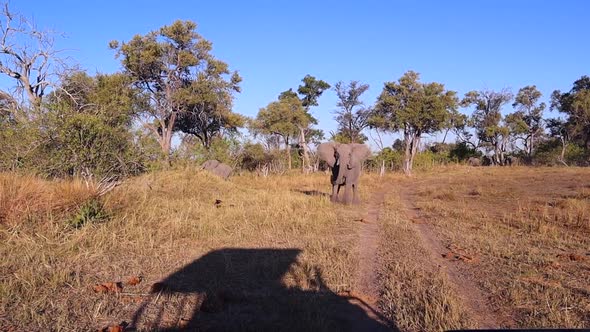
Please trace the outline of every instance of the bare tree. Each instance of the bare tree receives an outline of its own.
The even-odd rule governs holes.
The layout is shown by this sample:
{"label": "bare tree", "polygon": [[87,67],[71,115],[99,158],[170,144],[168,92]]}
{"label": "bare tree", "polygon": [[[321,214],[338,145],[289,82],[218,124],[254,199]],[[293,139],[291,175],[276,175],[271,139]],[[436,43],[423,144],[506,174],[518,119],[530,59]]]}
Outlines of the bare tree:
{"label": "bare tree", "polygon": [[32,110],[40,111],[42,99],[50,86],[54,86],[60,73],[65,67],[65,59],[59,56],[61,51],[54,49],[54,40],[55,32],[39,30],[32,21],[19,14],[10,11],[7,3],[3,3],[0,18],[0,72],[16,80],[17,84],[15,93],[1,92],[4,94],[15,95],[22,98],[22,102]]}
{"label": "bare tree", "polygon": [[[382,136],[381,132],[379,128],[372,128],[373,130],[368,131],[370,137],[377,146],[379,149],[379,151],[383,151],[384,147],[385,147],[382,140]],[[380,177],[383,177],[385,172],[385,159],[382,159],[380,169]],[[374,131],[377,137],[375,138],[370,132]]]}

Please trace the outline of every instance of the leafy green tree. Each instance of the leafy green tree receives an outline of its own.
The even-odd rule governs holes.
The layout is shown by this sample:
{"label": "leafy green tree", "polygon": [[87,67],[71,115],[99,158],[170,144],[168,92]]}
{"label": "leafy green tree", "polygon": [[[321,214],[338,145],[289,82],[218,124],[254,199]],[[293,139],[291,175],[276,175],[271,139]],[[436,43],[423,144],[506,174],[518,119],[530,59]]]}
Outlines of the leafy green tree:
{"label": "leafy green tree", "polygon": [[292,166],[291,147],[292,140],[300,133],[299,127],[308,127],[310,119],[302,104],[300,99],[294,96],[285,96],[277,101],[271,102],[267,107],[260,109],[255,120],[252,123],[251,127],[256,134],[270,135],[280,138],[284,144],[288,162],[288,167],[290,170]]}
{"label": "leafy green tree", "polygon": [[504,162],[506,149],[510,136],[510,128],[504,123],[501,111],[503,106],[512,100],[512,93],[506,89],[498,92],[486,90],[480,91],[471,91],[466,93],[460,105],[464,107],[474,106],[475,108],[471,118],[472,123],[475,128],[477,137],[480,141],[477,145],[493,151],[493,155],[492,159],[495,164],[502,165]]}
{"label": "leafy green tree", "polygon": [[506,148],[506,151],[512,150],[514,153],[516,142],[521,139],[524,143],[525,151],[528,157],[530,157],[528,148],[528,143],[529,136],[528,136],[530,128],[526,121],[526,114],[522,111],[517,111],[506,115],[503,120],[506,128],[508,129],[506,138],[507,140],[507,145],[511,145],[510,149]]}
{"label": "leafy green tree", "polygon": [[572,130],[569,128],[570,124],[566,121],[560,118],[551,118],[546,121],[546,128],[548,129],[550,137],[552,137],[559,140],[561,144],[561,152],[558,161],[566,165],[565,155],[567,147],[569,143],[569,134]]}
{"label": "leafy green tree", "polygon": [[302,167],[304,171],[312,167],[309,156],[309,152],[308,141],[312,141],[317,142],[323,138],[323,131],[311,127],[318,124],[317,119],[311,115],[310,108],[314,106],[318,106],[318,98],[327,90],[331,87],[326,81],[316,79],[315,77],[308,74],[303,79],[303,85],[299,85],[298,90],[302,104],[310,120],[307,127],[300,127],[299,145],[303,148],[303,160]]}
{"label": "leafy green tree", "polygon": [[334,140],[344,143],[364,143],[368,138],[361,132],[369,126],[368,120],[372,109],[364,107],[364,103],[360,99],[361,95],[369,89],[369,84],[363,84],[358,81],[351,81],[347,84],[341,81],[334,86],[338,99],[337,107],[340,109],[336,113],[335,119],[339,125],[336,133],[332,135]]}
{"label": "leafy green tree", "polygon": [[297,93],[290,89],[281,93],[279,99],[292,97],[299,98],[309,119],[309,121],[306,127],[299,127],[299,146],[302,150],[302,168],[305,173],[311,166],[309,152],[308,141],[320,141],[323,137],[323,133],[321,130],[313,128],[313,126],[318,124],[317,120],[310,112],[310,108],[314,106],[318,106],[318,100],[325,90],[329,89],[330,85],[325,81],[316,79],[315,77],[308,74],[302,80],[303,84],[298,87]]}
{"label": "leafy green tree", "polygon": [[44,124],[40,127],[38,153],[47,157],[37,161],[35,167],[40,172],[59,177],[70,176],[83,176],[87,178],[98,176],[122,176],[135,174],[143,170],[143,160],[135,145],[131,131],[132,120],[143,101],[140,92],[129,84],[129,78],[122,74],[89,76],[83,72],[72,72],[64,78],[61,86],[48,96],[45,107],[49,110],[39,119]]}
{"label": "leafy green tree", "polygon": [[[232,127],[239,124],[238,118],[227,113],[231,105],[231,92],[239,92],[240,77],[237,72],[230,73],[227,64],[214,58],[211,53],[212,44],[196,32],[196,23],[189,21],[176,21],[172,25],[163,27],[144,35],[137,35],[127,43],[111,42],[110,47],[117,50],[117,57],[122,58],[122,63],[125,73],[132,78],[134,85],[149,97],[149,105],[142,112],[144,123],[157,138],[164,154],[168,159],[171,149],[172,136],[176,130],[184,129],[202,139],[205,145],[210,144],[210,138],[220,131],[220,128]],[[177,120],[182,113],[182,126],[177,126]],[[212,122],[211,117],[218,117]]]}
{"label": "leafy green tree", "polygon": [[519,130],[522,129],[526,135],[524,139],[524,143],[526,152],[529,157],[533,155],[536,138],[541,134],[543,129],[542,122],[543,111],[545,110],[546,106],[544,102],[538,103],[543,94],[534,85],[521,88],[516,95],[513,105],[518,110],[515,117],[520,118],[518,122]]}
{"label": "leafy green tree", "polygon": [[52,105],[60,104],[75,113],[91,114],[100,117],[110,126],[117,126],[130,127],[134,119],[137,115],[146,105],[147,101],[144,95],[137,89],[132,86],[130,78],[126,75],[121,73],[109,74],[98,74],[94,77],[89,76],[86,72],[80,71],[76,71],[64,76],[61,84],[57,90],[49,95],[48,103]]}
{"label": "leafy green tree", "polygon": [[240,92],[238,84],[241,79],[236,76],[234,80],[226,81],[222,74],[228,74],[227,65],[220,62],[216,64],[219,68],[210,70],[205,74],[199,75],[197,79],[186,90],[185,111],[179,112],[174,129],[184,133],[193,135],[200,140],[205,149],[210,150],[214,139],[222,139],[226,136],[230,136],[237,133],[238,128],[244,127],[246,121],[245,117],[232,111],[233,103],[233,92]]}
{"label": "leafy green tree", "polygon": [[0,152],[0,167],[6,169],[26,168],[46,175],[59,177],[74,176],[83,176],[87,178],[98,176],[123,176],[139,173],[143,168],[144,160],[134,141],[131,131],[132,121],[142,100],[140,93],[131,87],[127,76],[120,74],[90,76],[83,72],[71,72],[62,78],[62,83],[44,99],[43,108],[44,112],[37,113],[33,120],[7,122],[0,131],[3,142],[10,142],[10,148]]}
{"label": "leafy green tree", "polygon": [[44,136],[44,140],[39,149],[40,153],[47,157],[36,165],[37,169],[42,173],[57,177],[80,176],[87,178],[110,176],[124,176],[136,174],[143,169],[140,157],[133,147],[130,133],[120,127],[111,126],[99,116],[86,113],[71,113],[67,110],[60,110],[52,109],[51,119],[45,122],[51,126]]}
{"label": "leafy green tree", "polygon": [[572,88],[569,92],[562,93],[558,89],[552,93],[551,102],[551,110],[555,109],[567,116],[566,120],[570,138],[579,141],[585,150],[590,150],[590,76],[583,76],[575,81]]}
{"label": "leafy green tree", "polygon": [[447,121],[443,127],[444,132],[445,132],[442,143],[445,143],[448,133],[451,132],[455,134],[457,141],[462,142],[467,142],[467,144],[472,144],[471,140],[472,136],[468,129],[469,121],[468,116],[459,112],[456,108],[450,111],[450,115]]}
{"label": "leafy green tree", "polygon": [[371,116],[370,122],[372,126],[388,131],[402,131],[404,135],[404,155],[403,170],[407,175],[411,175],[413,162],[418,150],[422,135],[440,131],[447,125],[451,116],[457,105],[458,100],[454,91],[445,90],[443,85],[439,83],[420,83],[419,74],[413,71],[408,71],[396,82],[386,82]]}

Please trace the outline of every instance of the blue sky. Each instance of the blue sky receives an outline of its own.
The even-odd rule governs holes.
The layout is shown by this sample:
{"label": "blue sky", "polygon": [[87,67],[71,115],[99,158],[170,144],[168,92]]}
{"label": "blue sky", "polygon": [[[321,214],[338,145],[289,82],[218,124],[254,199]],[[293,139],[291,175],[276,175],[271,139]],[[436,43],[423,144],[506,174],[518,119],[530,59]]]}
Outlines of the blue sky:
{"label": "blue sky", "polygon": [[[213,43],[213,54],[243,76],[242,93],[236,96],[235,111],[250,116],[275,99],[280,92],[292,87],[296,88],[306,73],[333,84],[338,81],[358,80],[371,86],[362,100],[368,105],[374,103],[385,82],[396,80],[407,70],[419,71],[423,82],[437,81],[462,95],[469,90],[510,88],[515,92],[524,85],[535,84],[547,98],[554,89],[569,90],[573,81],[590,73],[590,50],[588,20],[590,1],[505,1],[224,1],[73,1],[13,1],[10,5],[12,9],[34,19],[39,26],[62,31],[67,38],[59,41],[59,46],[70,50],[69,54],[90,72],[111,73],[121,68],[108,46],[110,40],[128,41],[134,34],[143,34],[179,19],[192,20],[198,24],[198,32]],[[336,107],[335,92],[327,91],[313,112],[320,122],[319,126],[327,132],[336,128],[332,113]]]}

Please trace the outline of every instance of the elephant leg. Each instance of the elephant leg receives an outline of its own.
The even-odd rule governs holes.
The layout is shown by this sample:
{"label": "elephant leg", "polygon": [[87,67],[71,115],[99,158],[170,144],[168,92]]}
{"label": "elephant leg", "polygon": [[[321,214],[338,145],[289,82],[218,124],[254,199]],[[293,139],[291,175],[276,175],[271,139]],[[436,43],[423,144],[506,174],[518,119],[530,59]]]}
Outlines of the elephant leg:
{"label": "elephant leg", "polygon": [[357,185],[354,185],[353,183],[352,187],[353,195],[353,199],[352,203],[356,205],[360,204],[360,199],[359,197]]}
{"label": "elephant leg", "polygon": [[334,184],[332,188],[332,192],[331,199],[332,202],[337,202],[338,200],[338,194],[340,187],[338,184]]}
{"label": "elephant leg", "polygon": [[351,194],[352,186],[351,184],[346,184],[345,187],[343,202],[343,203],[347,204],[351,204],[352,200]]}

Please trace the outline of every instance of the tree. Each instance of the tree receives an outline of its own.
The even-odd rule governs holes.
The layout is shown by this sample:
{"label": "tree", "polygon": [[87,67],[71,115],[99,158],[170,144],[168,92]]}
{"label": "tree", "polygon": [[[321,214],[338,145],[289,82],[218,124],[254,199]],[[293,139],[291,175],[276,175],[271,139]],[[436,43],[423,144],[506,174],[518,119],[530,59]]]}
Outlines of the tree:
{"label": "tree", "polygon": [[468,129],[468,119],[467,115],[461,113],[456,109],[452,109],[449,117],[446,123],[443,127],[445,134],[444,134],[442,143],[445,143],[447,136],[449,132],[453,132],[456,136],[456,140],[460,142],[465,142],[468,144],[474,144],[470,140],[472,136]]}
{"label": "tree", "polygon": [[214,68],[209,69],[206,73],[198,76],[197,80],[187,87],[186,92],[187,93],[184,107],[185,111],[179,113],[175,124],[174,129],[184,133],[196,136],[201,142],[206,150],[210,150],[212,142],[216,138],[223,138],[224,134],[236,134],[238,128],[243,127],[246,121],[245,117],[232,111],[233,103],[233,92],[240,92],[238,84],[241,79],[236,76],[232,80],[228,81],[224,79],[223,75],[230,74],[225,63],[217,62]]}
{"label": "tree", "polygon": [[300,127],[308,127],[310,120],[299,98],[292,96],[284,96],[277,101],[272,102],[265,108],[260,109],[255,120],[253,121],[252,126],[253,132],[265,135],[273,135],[282,140],[284,144],[288,162],[288,167],[290,170],[292,165],[291,152],[291,140],[298,135]]}
{"label": "tree", "polygon": [[[54,32],[38,30],[33,22],[22,16],[9,10],[8,3],[4,3],[0,20],[0,72],[17,81],[16,95],[22,94],[29,108],[36,111],[40,110],[43,97],[46,93],[48,88],[57,84],[57,77],[61,69],[65,68],[65,59],[59,57],[60,51],[54,49]],[[8,92],[0,91],[2,95],[11,96]],[[26,117],[22,113],[19,117]]]}
{"label": "tree", "polygon": [[476,130],[476,135],[480,142],[477,146],[481,146],[493,150],[493,162],[499,165],[503,165],[507,142],[509,138],[510,130],[504,123],[501,111],[503,106],[512,100],[512,93],[505,89],[498,92],[489,90],[475,91],[471,91],[467,93],[461,102],[461,106],[466,107],[473,105],[475,108],[471,120]]}
{"label": "tree", "polygon": [[535,85],[531,85],[520,89],[516,95],[513,107],[517,108],[518,112],[515,116],[520,118],[525,126],[523,128],[526,135],[524,142],[526,152],[529,157],[533,155],[536,138],[542,133],[542,118],[543,112],[547,105],[543,102],[539,103],[539,99],[542,97],[542,93],[538,91]]}
{"label": "tree", "polygon": [[567,115],[566,120],[570,138],[574,140],[578,140],[586,151],[590,149],[590,76],[583,76],[575,81],[572,88],[569,92],[562,93],[558,89],[552,93],[551,102],[551,109],[557,109],[558,111]]}
{"label": "tree", "polygon": [[94,77],[89,76],[84,72],[74,72],[64,77],[62,84],[48,96],[45,106],[49,111],[39,119],[43,124],[39,134],[41,138],[38,152],[45,158],[38,160],[35,166],[40,172],[59,177],[70,176],[83,176],[87,178],[98,176],[117,176],[135,174],[143,169],[142,157],[136,148],[130,131],[133,117],[144,102],[139,91],[130,85],[128,76],[118,73],[110,75],[99,74]]}
{"label": "tree", "polygon": [[310,112],[310,108],[313,106],[318,106],[318,100],[325,90],[329,89],[330,85],[326,82],[322,80],[317,80],[315,77],[308,74],[302,79],[303,85],[299,85],[297,93],[290,89],[281,93],[279,99],[292,97],[299,98],[309,120],[309,121],[306,127],[299,126],[299,141],[298,143],[302,150],[302,168],[303,172],[308,171],[311,166],[309,156],[309,148],[307,144],[309,140],[318,140],[323,138],[323,133],[320,129],[315,129],[311,126],[318,124],[317,120]]}
{"label": "tree", "polygon": [[568,123],[562,119],[558,118],[548,119],[546,125],[550,136],[558,139],[561,143],[561,152],[558,161],[568,166],[565,160],[565,155],[568,143],[569,143],[569,136],[568,132],[570,132],[570,128],[568,128]]}
{"label": "tree", "polygon": [[[227,64],[214,58],[211,54],[212,44],[196,32],[197,25],[190,21],[176,21],[172,25],[163,27],[144,35],[137,35],[127,43],[111,42],[110,47],[117,50],[117,57],[121,57],[125,73],[131,77],[134,85],[149,97],[149,106],[142,112],[147,121],[143,122],[157,138],[166,159],[169,158],[173,133],[183,128],[201,138],[205,145],[209,144],[211,136],[219,132],[221,127],[238,125],[235,117],[228,116],[227,111],[231,104],[231,92],[238,92],[241,79],[237,72],[230,73]],[[180,115],[182,119],[182,126],[178,126],[176,122]],[[217,117],[214,121],[210,120]]]}
{"label": "tree", "polygon": [[347,85],[341,81],[335,84],[335,89],[338,99],[337,106],[341,109],[336,112],[335,118],[338,123],[337,133],[332,136],[342,143],[364,143],[368,138],[361,132],[369,126],[368,120],[371,112],[369,108],[363,107],[364,103],[360,99],[361,95],[369,89],[369,84],[362,84],[357,81],[350,81]]}
{"label": "tree", "polygon": [[59,103],[68,108],[74,113],[82,113],[100,116],[109,126],[130,128],[134,119],[141,110],[146,107],[147,101],[144,95],[136,88],[131,85],[131,79],[126,75],[121,73],[109,74],[98,74],[94,77],[89,76],[86,72],[80,71],[74,71],[64,76],[61,84],[58,89],[49,95],[48,99],[48,103],[54,106]]}
{"label": "tree", "polygon": [[377,103],[371,116],[370,122],[372,126],[389,131],[403,131],[404,137],[404,155],[403,170],[407,175],[411,175],[413,162],[419,146],[422,135],[436,132],[443,129],[456,109],[458,100],[454,91],[447,91],[442,84],[434,82],[430,83],[419,83],[419,74],[413,71],[408,71],[396,82],[388,82],[384,84],[383,90],[378,98]]}

